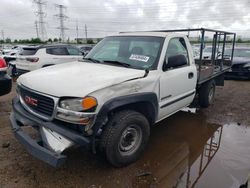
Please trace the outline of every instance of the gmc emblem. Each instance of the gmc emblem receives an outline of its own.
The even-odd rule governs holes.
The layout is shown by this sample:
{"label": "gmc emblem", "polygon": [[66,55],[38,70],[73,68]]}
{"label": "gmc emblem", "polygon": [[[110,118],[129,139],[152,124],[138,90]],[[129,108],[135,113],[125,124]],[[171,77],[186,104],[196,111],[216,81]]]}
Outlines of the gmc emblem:
{"label": "gmc emblem", "polygon": [[25,96],[24,101],[25,99],[25,101],[28,105],[37,106],[38,102],[37,100],[28,96]]}

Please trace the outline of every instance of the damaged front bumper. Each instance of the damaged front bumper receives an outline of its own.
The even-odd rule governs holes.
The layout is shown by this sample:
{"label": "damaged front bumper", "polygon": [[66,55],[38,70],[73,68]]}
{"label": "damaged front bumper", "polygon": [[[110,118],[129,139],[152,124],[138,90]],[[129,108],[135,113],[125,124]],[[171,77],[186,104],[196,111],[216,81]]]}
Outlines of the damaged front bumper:
{"label": "damaged front bumper", "polygon": [[[64,150],[69,147],[76,144],[82,146],[90,146],[90,138],[86,137],[79,133],[63,126],[58,123],[44,121],[32,115],[28,112],[22,107],[18,98],[14,98],[12,106],[13,106],[13,110],[10,116],[11,126],[12,124],[12,129],[17,139],[27,150],[30,154],[39,159],[55,167],[61,166],[65,162],[67,157],[60,153]],[[39,132],[42,139],[40,140],[33,139],[21,128],[25,126],[30,126],[34,128]]]}

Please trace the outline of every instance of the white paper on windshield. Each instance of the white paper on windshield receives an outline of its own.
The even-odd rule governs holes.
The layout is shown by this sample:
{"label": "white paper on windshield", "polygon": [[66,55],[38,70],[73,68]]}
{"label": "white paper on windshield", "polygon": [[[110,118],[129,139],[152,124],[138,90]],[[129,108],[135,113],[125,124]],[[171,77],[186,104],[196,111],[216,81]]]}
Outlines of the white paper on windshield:
{"label": "white paper on windshield", "polygon": [[144,62],[148,62],[149,58],[148,56],[134,54],[130,54],[132,55],[128,58],[131,60],[141,61]]}

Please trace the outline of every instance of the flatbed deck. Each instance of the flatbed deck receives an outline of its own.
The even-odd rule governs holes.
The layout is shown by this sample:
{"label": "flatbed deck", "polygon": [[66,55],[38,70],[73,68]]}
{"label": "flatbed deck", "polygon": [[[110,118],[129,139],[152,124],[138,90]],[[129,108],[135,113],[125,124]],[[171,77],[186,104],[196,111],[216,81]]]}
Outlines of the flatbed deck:
{"label": "flatbed deck", "polygon": [[198,77],[197,84],[200,85],[205,82],[221,75],[223,75],[223,74],[231,69],[231,66],[226,66],[221,69],[219,66],[202,66],[200,72],[199,69],[199,65],[195,65],[197,66]]}

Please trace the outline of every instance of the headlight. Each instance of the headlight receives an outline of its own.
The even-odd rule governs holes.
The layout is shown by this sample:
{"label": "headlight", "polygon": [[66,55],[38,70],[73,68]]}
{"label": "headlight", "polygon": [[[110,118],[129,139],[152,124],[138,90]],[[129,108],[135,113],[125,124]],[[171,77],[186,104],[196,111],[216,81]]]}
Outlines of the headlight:
{"label": "headlight", "polygon": [[92,109],[94,110],[94,109],[97,105],[97,100],[93,97],[86,97],[82,99],[81,98],[71,99],[67,99],[63,100],[59,103],[59,107],[64,109],[78,112],[89,111]]}
{"label": "headlight", "polygon": [[97,106],[97,100],[93,97],[84,97],[86,98],[81,98],[67,99],[61,100],[57,108],[57,113],[56,118],[70,123],[76,124],[80,124],[85,125],[85,131],[88,131],[91,127],[95,118],[95,109]]}

